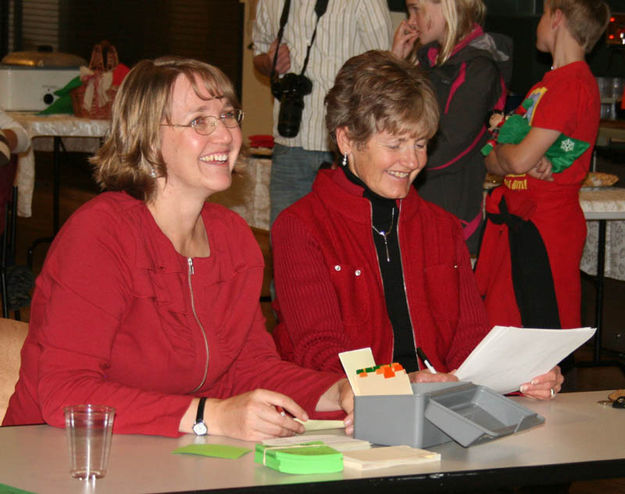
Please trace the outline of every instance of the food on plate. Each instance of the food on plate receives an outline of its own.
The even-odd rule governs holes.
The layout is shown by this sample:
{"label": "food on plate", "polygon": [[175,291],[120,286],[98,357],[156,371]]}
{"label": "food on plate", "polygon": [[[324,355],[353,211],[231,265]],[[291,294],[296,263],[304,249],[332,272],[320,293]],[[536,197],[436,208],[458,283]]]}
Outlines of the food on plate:
{"label": "food on plate", "polygon": [[618,176],[611,174],[600,172],[589,172],[585,180],[582,185],[584,187],[601,187],[612,186],[619,180]]}

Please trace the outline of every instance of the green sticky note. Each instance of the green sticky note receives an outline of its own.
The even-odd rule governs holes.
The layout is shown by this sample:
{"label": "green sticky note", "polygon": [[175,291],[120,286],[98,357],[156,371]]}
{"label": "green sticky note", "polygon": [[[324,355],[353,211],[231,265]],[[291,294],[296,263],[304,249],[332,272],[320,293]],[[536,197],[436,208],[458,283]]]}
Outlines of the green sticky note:
{"label": "green sticky note", "polygon": [[27,491],[17,488],[9,486],[4,484],[0,484],[0,494],[34,494],[29,491]]}
{"label": "green sticky note", "polygon": [[231,459],[236,459],[246,454],[252,450],[246,448],[220,444],[193,444],[178,448],[173,451],[174,454],[188,454]]}

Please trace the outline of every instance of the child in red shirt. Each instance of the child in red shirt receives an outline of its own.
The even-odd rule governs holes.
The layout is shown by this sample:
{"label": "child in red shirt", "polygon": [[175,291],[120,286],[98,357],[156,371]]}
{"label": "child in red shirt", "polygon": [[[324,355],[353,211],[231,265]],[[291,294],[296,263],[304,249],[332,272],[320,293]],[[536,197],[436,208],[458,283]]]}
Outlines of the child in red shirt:
{"label": "child in red shirt", "polygon": [[[580,308],[581,294],[579,267],[586,235],[586,225],[578,197],[579,189],[588,171],[599,122],[600,100],[597,84],[584,58],[606,28],[610,15],[606,2],[594,0],[545,0],[543,15],[537,28],[537,48],[552,55],[553,67],[538,84],[532,87],[526,98],[532,101],[525,115],[532,129],[519,144],[498,144],[486,158],[487,169],[492,173],[506,176],[503,185],[492,191],[486,202],[487,222],[476,270],[479,289],[485,301],[491,324],[552,328],[570,328],[581,326]],[[544,157],[546,152],[561,135],[590,144],[588,149],[567,168],[559,173],[553,173],[551,162]],[[570,140],[564,139],[562,147]]]}

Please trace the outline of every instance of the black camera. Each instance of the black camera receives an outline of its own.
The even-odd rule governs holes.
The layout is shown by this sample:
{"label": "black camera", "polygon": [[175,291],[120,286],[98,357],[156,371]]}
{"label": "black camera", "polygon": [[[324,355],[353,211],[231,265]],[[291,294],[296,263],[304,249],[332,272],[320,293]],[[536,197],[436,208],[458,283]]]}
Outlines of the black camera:
{"label": "black camera", "polygon": [[276,78],[272,81],[271,88],[273,96],[280,101],[280,108],[278,122],[278,131],[282,137],[294,137],[298,134],[300,126],[304,104],[303,98],[312,92],[312,81],[302,74],[287,73],[280,79]]}

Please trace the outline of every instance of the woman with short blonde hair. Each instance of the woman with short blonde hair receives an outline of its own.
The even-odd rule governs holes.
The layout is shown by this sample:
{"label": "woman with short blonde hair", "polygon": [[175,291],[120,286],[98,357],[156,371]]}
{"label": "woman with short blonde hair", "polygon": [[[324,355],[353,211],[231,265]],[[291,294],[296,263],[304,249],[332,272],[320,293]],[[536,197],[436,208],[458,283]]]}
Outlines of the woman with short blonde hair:
{"label": "woman with short blonde hair", "polygon": [[[437,127],[438,105],[430,84],[421,69],[389,52],[371,51],[348,60],[340,70],[326,97],[326,125],[340,157],[337,168],[319,171],[311,192],[281,213],[272,227],[276,300],[279,324],[272,333],[283,358],[313,369],[341,370],[338,353],[370,346],[377,364],[399,362],[415,381],[439,381],[456,380],[449,372],[456,368],[488,331],[483,306],[476,291],[468,255],[457,220],[452,215],[419,198],[412,184],[426,163],[428,142]],[[428,372],[417,358],[416,345],[421,347],[439,372],[435,375]]]}

